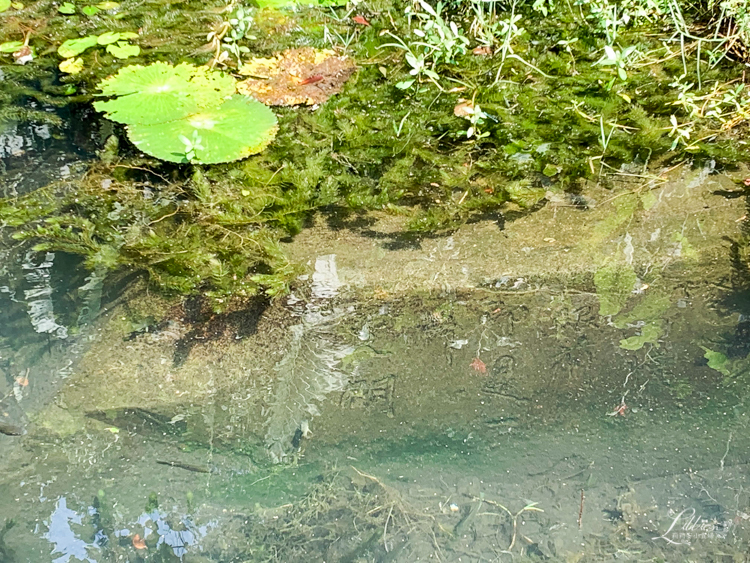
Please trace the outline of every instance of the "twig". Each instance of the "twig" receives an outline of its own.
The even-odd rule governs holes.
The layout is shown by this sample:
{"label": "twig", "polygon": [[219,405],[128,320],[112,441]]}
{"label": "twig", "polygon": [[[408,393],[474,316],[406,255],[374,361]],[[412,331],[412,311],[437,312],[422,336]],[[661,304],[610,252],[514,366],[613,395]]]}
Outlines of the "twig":
{"label": "twig", "polygon": [[391,504],[388,516],[387,517],[384,526],[383,536],[384,548],[387,554],[389,551],[387,543],[387,531],[388,523],[391,517],[393,510],[393,504]]}
{"label": "twig", "polygon": [[582,518],[584,507],[584,499],[585,501],[584,489],[581,489],[580,504],[579,512],[577,521],[579,529],[581,529],[582,525]]}
{"label": "twig", "polygon": [[502,509],[510,516],[513,524],[513,529],[511,543],[505,552],[511,552],[516,542],[518,532],[517,519],[524,511],[537,512],[544,512],[544,510],[536,507],[536,502],[529,503],[515,514],[514,514],[506,507],[501,504],[485,498],[473,497],[473,499],[482,502],[484,502]]}
{"label": "twig", "polygon": [[131,165],[117,164],[112,168],[124,168],[134,170],[139,170],[147,172],[156,176],[163,180],[167,183],[169,183],[168,179],[162,175],[154,171],[144,167],[132,166]]}

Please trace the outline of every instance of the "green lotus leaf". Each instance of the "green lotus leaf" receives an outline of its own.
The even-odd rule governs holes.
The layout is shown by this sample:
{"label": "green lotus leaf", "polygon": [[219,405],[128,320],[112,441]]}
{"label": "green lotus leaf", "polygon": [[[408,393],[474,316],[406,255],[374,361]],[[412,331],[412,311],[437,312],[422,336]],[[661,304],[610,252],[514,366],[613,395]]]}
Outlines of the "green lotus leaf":
{"label": "green lotus leaf", "polygon": [[115,75],[101,82],[99,86],[104,96],[117,96],[117,98],[107,101],[94,102],[95,109],[106,113],[108,118],[121,123],[130,124],[152,124],[174,121],[198,112],[202,109],[216,106],[235,91],[235,83],[232,77],[209,69],[184,63],[174,67],[166,63],[158,62],[147,66],[133,65],[123,68]]}
{"label": "green lotus leaf", "polygon": [[11,0],[0,0],[0,12],[3,12],[9,9],[11,5]]}
{"label": "green lotus leaf", "polygon": [[58,12],[65,15],[70,15],[75,14],[76,9],[74,4],[70,2],[65,2],[60,6],[58,8]]}
{"label": "green lotus leaf", "polygon": [[[235,161],[260,152],[274,139],[277,128],[275,115],[263,104],[253,99],[236,94],[221,104],[201,111],[178,120],[156,124],[133,124],[128,127],[128,135],[131,140],[140,150],[163,160],[174,162],[184,162],[189,161],[204,164],[211,164]],[[186,143],[191,139],[195,140],[193,147],[193,154],[186,154],[189,148]]]}
{"label": "green lotus leaf", "polygon": [[119,59],[125,59],[134,56],[138,56],[140,53],[140,47],[136,45],[132,45],[124,41],[119,41],[115,44],[111,44],[107,45],[106,51]]}
{"label": "green lotus leaf", "polygon": [[88,16],[92,16],[96,14],[101,10],[95,6],[88,5],[90,6],[84,6],[81,11],[86,15]]}
{"label": "green lotus leaf", "polygon": [[98,36],[90,35],[82,38],[67,40],[58,48],[58,53],[61,57],[66,58],[75,57],[85,51],[89,48],[97,45]]}
{"label": "green lotus leaf", "polygon": [[110,1],[105,1],[96,5],[96,7],[102,10],[111,10],[119,7],[120,4],[116,2]]}

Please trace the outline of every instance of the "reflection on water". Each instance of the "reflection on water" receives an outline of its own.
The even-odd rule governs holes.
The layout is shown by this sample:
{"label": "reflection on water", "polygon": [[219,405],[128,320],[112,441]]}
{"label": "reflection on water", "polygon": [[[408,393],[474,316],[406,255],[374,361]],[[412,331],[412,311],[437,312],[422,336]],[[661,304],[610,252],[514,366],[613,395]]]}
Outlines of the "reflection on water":
{"label": "reflection on water", "polygon": [[45,523],[49,530],[42,536],[53,544],[52,555],[61,554],[52,561],[56,563],[68,563],[72,557],[80,561],[96,562],[96,559],[89,557],[89,550],[97,550],[98,546],[93,543],[89,544],[82,540],[72,528],[71,524],[82,525],[84,516],[67,507],[67,501],[64,496],[57,500],[55,509]]}
{"label": "reflection on water", "polygon": [[318,405],[332,392],[344,390],[349,377],[340,369],[341,360],[353,352],[353,348],[336,342],[334,328],[345,312],[342,308],[331,305],[329,301],[336,296],[341,283],[338,278],[334,254],[317,258],[313,277],[311,301],[304,302],[292,295],[288,300],[294,315],[300,317],[300,322],[289,328],[291,339],[284,356],[274,367],[277,375],[273,397],[268,408],[267,419],[266,446],[273,461],[278,462],[287,459],[290,446],[299,444],[299,439],[309,437],[309,423],[307,419],[320,414]]}
{"label": "reflection on water", "polygon": [[[49,541],[52,545],[51,553],[54,563],[67,563],[71,561],[87,561],[93,563],[110,560],[112,554],[119,551],[110,544],[110,538],[117,541],[118,546],[133,547],[140,557],[148,558],[148,553],[170,553],[181,560],[188,553],[199,553],[202,549],[200,542],[217,523],[211,522],[197,527],[188,516],[173,518],[157,509],[142,513],[131,525],[115,530],[105,530],[101,526],[104,519],[101,506],[89,506],[84,513],[79,513],[67,507],[67,499],[60,496],[49,519],[43,522],[48,531],[41,533],[41,537]],[[84,541],[83,537],[94,537],[91,542]],[[171,525],[170,521],[177,521],[176,528]]]}
{"label": "reflection on water", "polygon": [[[79,170],[81,159],[72,148],[67,138],[67,132],[61,127],[44,123],[39,124],[7,122],[0,121],[0,197],[9,197],[20,195],[58,180],[69,178]],[[51,116],[55,114],[50,110]]]}

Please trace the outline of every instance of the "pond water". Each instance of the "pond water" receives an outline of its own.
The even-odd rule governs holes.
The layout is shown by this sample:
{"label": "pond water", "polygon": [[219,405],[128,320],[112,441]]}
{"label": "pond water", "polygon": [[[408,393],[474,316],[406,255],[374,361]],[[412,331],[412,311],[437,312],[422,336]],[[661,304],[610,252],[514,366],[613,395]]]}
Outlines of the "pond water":
{"label": "pond water", "polygon": [[[750,548],[749,445],[747,401],[748,305],[745,274],[738,257],[743,201],[720,195],[727,179],[709,168],[684,168],[663,185],[651,211],[611,225],[612,202],[592,188],[587,209],[560,201],[499,230],[497,223],[479,223],[444,237],[426,238],[401,247],[389,243],[393,227],[386,217],[366,233],[314,226],[288,245],[288,253],[308,268],[292,295],[217,316],[196,299],[166,304],[137,279],[111,287],[64,253],[36,253],[8,244],[4,247],[0,293],[0,449],[0,562],[73,561],[712,561],[741,560]],[[620,269],[593,268],[597,255],[611,256]],[[553,224],[554,240],[538,230],[540,223]]]}
{"label": "pond water", "polygon": [[[359,226],[321,215],[283,248],[304,270],[288,296],[254,300],[221,314],[199,297],[171,301],[158,294],[137,274],[113,280],[63,252],[37,252],[0,231],[0,562],[152,562],[673,561],[746,561],[750,548],[750,415],[748,411],[750,367],[750,280],[742,237],[748,229],[746,201],[735,189],[748,170],[720,171],[711,163],[649,170],[627,165],[608,189],[592,183],[573,197],[551,189],[532,214],[515,208],[498,220],[470,223],[445,236],[403,237],[403,220],[374,212]],[[84,117],[33,104],[32,110],[59,115],[51,124],[0,123],[0,190],[4,198],[26,193],[57,179],[83,176],[94,145]],[[103,127],[100,142],[113,131]]]}

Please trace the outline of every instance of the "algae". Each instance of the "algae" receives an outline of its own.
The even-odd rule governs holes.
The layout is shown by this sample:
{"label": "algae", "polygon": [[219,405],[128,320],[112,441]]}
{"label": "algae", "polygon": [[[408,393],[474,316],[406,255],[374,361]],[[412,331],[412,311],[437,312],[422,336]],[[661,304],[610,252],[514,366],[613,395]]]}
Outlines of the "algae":
{"label": "algae", "polygon": [[599,300],[599,314],[603,316],[616,315],[624,306],[632,293],[637,280],[637,277],[632,267],[614,264],[604,266],[597,270],[594,276],[594,280],[597,290],[597,296]]}
{"label": "algae", "polygon": [[645,345],[650,343],[658,347],[658,340],[663,334],[662,322],[658,320],[654,321],[651,321],[643,325],[639,330],[639,334],[625,339],[621,340],[619,346],[624,349],[634,351],[641,349]]}

